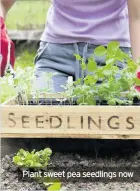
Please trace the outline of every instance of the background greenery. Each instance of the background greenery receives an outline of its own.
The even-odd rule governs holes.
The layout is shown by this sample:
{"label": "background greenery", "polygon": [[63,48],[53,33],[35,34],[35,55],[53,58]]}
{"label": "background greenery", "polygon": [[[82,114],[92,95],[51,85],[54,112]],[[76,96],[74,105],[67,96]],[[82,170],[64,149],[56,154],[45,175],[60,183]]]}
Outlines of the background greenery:
{"label": "background greenery", "polygon": [[10,29],[16,30],[14,29],[26,30],[37,29],[44,28],[44,26],[46,21],[46,17],[48,9],[51,3],[50,0],[18,0],[10,10],[7,16],[7,22],[6,20],[7,28]]}
{"label": "background greenery", "polygon": [[36,55],[36,51],[34,51],[24,50],[22,54],[18,56],[17,55],[15,66],[15,70],[19,67],[23,69],[26,67],[30,67],[28,66],[34,67],[34,63],[33,63],[35,55]]}
{"label": "background greenery", "polygon": [[[42,29],[42,31],[44,27],[46,22],[47,11],[51,4],[51,1],[49,0],[17,0],[16,2],[9,11],[7,17],[6,21],[7,29],[10,30],[29,30]],[[32,42],[34,41],[29,42],[21,41],[15,41],[16,53],[16,57],[15,70],[17,67],[24,68],[28,66],[34,66],[33,62],[39,45],[38,42]]]}

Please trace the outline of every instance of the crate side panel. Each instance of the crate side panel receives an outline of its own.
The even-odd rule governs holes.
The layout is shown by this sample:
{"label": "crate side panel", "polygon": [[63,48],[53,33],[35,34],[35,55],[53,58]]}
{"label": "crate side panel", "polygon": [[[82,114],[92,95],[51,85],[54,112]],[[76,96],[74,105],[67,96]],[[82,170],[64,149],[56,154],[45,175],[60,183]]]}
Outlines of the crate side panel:
{"label": "crate side panel", "polygon": [[43,135],[50,137],[66,137],[64,138],[70,137],[74,138],[81,137],[90,138],[99,137],[103,138],[103,136],[113,137],[118,136],[126,137],[130,137],[140,136],[140,107],[131,106],[129,107],[123,106],[125,107],[95,106],[3,106],[1,109],[1,125],[2,135],[12,134],[17,136],[21,134],[27,136],[32,135],[36,136],[37,134],[43,137]]}

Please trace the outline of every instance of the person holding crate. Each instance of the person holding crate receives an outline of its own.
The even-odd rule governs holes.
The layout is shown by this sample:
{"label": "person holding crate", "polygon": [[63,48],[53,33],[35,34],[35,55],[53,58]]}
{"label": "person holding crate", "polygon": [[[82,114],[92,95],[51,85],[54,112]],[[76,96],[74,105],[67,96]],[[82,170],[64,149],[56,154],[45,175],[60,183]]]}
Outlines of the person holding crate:
{"label": "person holding crate", "polygon": [[[41,80],[43,72],[47,72],[58,73],[53,77],[54,87],[54,91],[57,92],[62,91],[61,85],[65,85],[68,78],[68,76],[73,76],[75,80],[80,77],[80,66],[74,55],[75,54],[80,54],[86,60],[93,52],[93,51],[97,46],[102,45],[106,46],[110,41],[118,41],[122,50],[131,55],[130,48],[132,48],[132,55],[134,60],[137,61],[140,56],[140,32],[139,34],[140,26],[140,0],[73,0],[69,1],[61,0],[52,0],[52,5],[49,10],[47,16],[47,21],[45,29],[41,38],[40,46],[37,54],[35,58],[35,72],[37,77]],[[1,52],[2,56],[1,67],[0,65],[1,72],[1,76],[3,76],[7,67],[7,58],[8,45],[10,42],[11,54],[10,63],[13,68],[14,58],[14,48],[13,44],[7,35],[4,20],[8,11],[15,1],[16,0],[1,0],[1,8],[0,12],[1,20],[1,30],[2,36],[1,40],[2,48]],[[105,61],[102,59],[96,59],[97,64],[99,65]],[[120,64],[120,68],[122,68],[124,64]]]}

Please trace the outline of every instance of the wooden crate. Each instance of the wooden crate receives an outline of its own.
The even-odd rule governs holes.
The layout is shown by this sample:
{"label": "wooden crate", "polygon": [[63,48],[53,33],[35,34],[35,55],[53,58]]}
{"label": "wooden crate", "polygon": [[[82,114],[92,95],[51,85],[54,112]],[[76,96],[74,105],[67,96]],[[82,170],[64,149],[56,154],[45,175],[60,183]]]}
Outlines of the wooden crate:
{"label": "wooden crate", "polygon": [[35,138],[83,138],[87,138],[110,139],[140,139],[140,106],[51,106],[36,106],[14,105],[18,102],[14,99],[13,99],[0,106],[0,119],[1,133],[1,137],[6,138],[12,137]]}

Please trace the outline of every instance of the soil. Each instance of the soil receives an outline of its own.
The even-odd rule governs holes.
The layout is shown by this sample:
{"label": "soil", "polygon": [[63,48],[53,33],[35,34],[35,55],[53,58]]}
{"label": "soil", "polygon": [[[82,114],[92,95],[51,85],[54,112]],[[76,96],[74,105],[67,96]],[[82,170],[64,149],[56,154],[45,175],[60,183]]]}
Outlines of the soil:
{"label": "soil", "polygon": [[[63,101],[62,99],[58,99],[52,98],[53,99],[47,98],[48,99],[41,98],[36,101],[36,99],[29,99],[28,101],[28,105],[60,105],[67,106],[78,105],[77,102],[77,98],[74,98],[72,102],[69,101],[71,100],[67,100]],[[96,100],[96,105],[101,106],[105,106],[109,105],[107,103],[107,101],[103,101],[99,102],[100,101]],[[139,100],[135,98],[132,105],[127,105],[128,106],[140,106],[140,100]],[[16,103],[19,103],[21,105],[26,105],[26,103],[23,104],[24,101],[23,101],[21,96],[19,94],[18,98],[18,102]],[[125,106],[126,106],[126,105],[122,105]]]}
{"label": "soil", "polygon": [[[134,181],[120,181],[116,179],[116,181],[112,183],[109,179],[107,182],[100,181],[96,182],[90,181],[84,181],[82,178],[78,179],[73,179],[70,181],[66,181],[61,185],[63,185],[61,191],[140,191],[140,171],[139,173],[140,165],[140,149],[135,141],[128,141],[94,140],[77,140],[55,139],[19,139],[19,143],[24,140],[24,148],[30,150],[30,152],[33,148],[40,149],[44,148],[49,145],[53,150],[53,154],[51,158],[51,163],[48,169],[56,169],[62,171],[64,169],[68,169],[68,171],[76,171],[77,165],[79,169],[91,169],[95,167],[99,166],[103,168],[106,166],[119,166],[123,169],[126,164],[132,167],[137,167],[138,175]],[[5,190],[16,191],[14,190],[23,191],[46,190],[43,185],[38,183],[35,181],[27,181],[20,179],[19,180],[18,167],[12,163],[12,158],[14,155],[14,151],[13,154],[9,154],[4,156],[1,160],[1,190]],[[14,140],[18,143],[18,139]]]}

